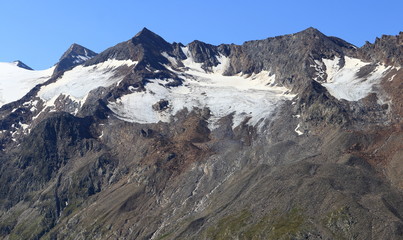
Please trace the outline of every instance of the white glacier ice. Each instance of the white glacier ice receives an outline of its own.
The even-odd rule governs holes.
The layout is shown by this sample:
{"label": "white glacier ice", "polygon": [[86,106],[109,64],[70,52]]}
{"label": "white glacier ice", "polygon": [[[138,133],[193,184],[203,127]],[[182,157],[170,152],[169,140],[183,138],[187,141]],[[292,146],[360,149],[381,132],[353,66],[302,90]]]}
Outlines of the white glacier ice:
{"label": "white glacier ice", "polygon": [[[272,85],[276,76],[264,71],[248,76],[244,75],[228,76],[221,75],[226,69],[229,60],[224,56],[220,55],[218,59],[221,63],[217,66],[212,68],[212,72],[206,72],[201,68],[201,64],[195,62],[187,48],[182,48],[187,57],[183,62],[186,67],[180,71],[176,71],[167,66],[171,71],[175,71],[180,77],[184,79],[183,85],[169,88],[163,85],[170,80],[153,79],[149,79],[150,83],[146,84],[146,90],[141,92],[136,92],[123,96],[115,102],[109,102],[109,106],[119,118],[128,121],[142,123],[147,123],[168,122],[172,116],[182,109],[186,109],[191,110],[195,107],[202,108],[209,108],[212,116],[209,120],[209,128],[214,129],[218,120],[223,117],[228,115],[233,114],[233,129],[247,118],[249,118],[248,125],[259,126],[262,120],[270,117],[279,101],[290,99],[296,95],[289,94],[286,88]],[[157,111],[153,110],[152,105],[163,99],[169,101],[169,107],[163,111]]]}
{"label": "white glacier ice", "polygon": [[14,63],[8,63],[0,62],[0,106],[18,100],[28,93],[32,88],[38,84],[43,83],[49,79],[53,73],[54,67],[44,70],[39,71],[29,70],[19,67]]}
{"label": "white glacier ice", "polygon": [[115,69],[123,65],[133,66],[137,62],[130,60],[114,60],[111,59],[95,65],[87,66],[80,65],[64,73],[62,77],[55,82],[42,87],[37,95],[45,101],[47,106],[52,106],[57,97],[63,94],[78,102],[83,102],[90,91],[98,87],[106,87],[120,81],[123,77],[116,77]]}

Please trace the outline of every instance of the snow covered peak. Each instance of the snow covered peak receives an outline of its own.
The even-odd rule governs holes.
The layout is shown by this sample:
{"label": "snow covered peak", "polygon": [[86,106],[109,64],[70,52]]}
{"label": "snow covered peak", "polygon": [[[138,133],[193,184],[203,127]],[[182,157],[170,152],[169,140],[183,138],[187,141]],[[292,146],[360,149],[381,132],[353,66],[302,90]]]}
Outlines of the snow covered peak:
{"label": "snow covered peak", "polygon": [[15,65],[21,68],[23,68],[29,70],[33,70],[32,68],[25,64],[21,61],[19,60],[17,60],[13,62]]}
{"label": "snow covered peak", "polygon": [[51,77],[54,68],[49,69],[40,71],[35,71],[20,67],[16,61],[11,63],[0,63],[0,106],[17,100],[21,98],[31,90],[35,86],[38,84],[43,83]]}

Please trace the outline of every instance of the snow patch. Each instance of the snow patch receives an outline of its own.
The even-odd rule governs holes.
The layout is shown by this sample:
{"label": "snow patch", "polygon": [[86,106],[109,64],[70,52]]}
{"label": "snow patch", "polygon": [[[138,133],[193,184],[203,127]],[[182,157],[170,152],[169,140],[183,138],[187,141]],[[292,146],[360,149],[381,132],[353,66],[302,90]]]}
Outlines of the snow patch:
{"label": "snow patch", "polygon": [[128,90],[132,92],[137,91],[135,90],[139,88],[137,86],[137,88],[133,86],[129,86],[128,89]]}
{"label": "snow patch", "polygon": [[22,130],[26,130],[29,126],[29,124],[24,124],[20,122],[20,124],[19,122],[20,126],[24,129]]}
{"label": "snow patch", "polygon": [[324,79],[325,71],[323,69],[323,64],[322,62],[318,60],[314,60],[315,64],[313,65],[311,65],[309,66],[315,68],[317,76],[313,79],[316,81],[319,81]]}
{"label": "snow patch", "polygon": [[229,66],[230,63],[230,59],[221,54],[218,55],[217,59],[220,63],[220,64],[212,68],[214,73],[222,74],[226,71]]}
{"label": "snow patch", "polygon": [[325,65],[326,67],[326,71],[327,77],[326,82],[332,82],[335,75],[339,70],[340,68],[340,58],[336,56],[335,56],[333,60],[329,59],[322,59],[322,61]]}
{"label": "snow patch", "polygon": [[299,136],[304,134],[303,133],[303,132],[299,130],[300,126],[300,124],[298,124],[296,128],[294,130]]}
{"label": "snow patch", "polygon": [[[393,76],[388,79],[388,81],[393,81],[397,74],[394,74]],[[402,68],[398,67],[394,67],[390,70],[396,70],[396,72],[397,72]]]}
{"label": "snow patch", "polygon": [[186,56],[187,57],[184,61],[183,59],[182,62],[185,66],[187,68],[190,70],[198,72],[204,72],[206,71],[202,69],[202,63],[196,63],[188,47],[183,47],[181,48],[183,52]]}
{"label": "snow patch", "polygon": [[345,66],[340,69],[337,68],[339,60],[336,58],[333,60],[329,60],[323,59],[326,66],[328,76],[327,79],[327,83],[322,84],[328,89],[329,93],[338,99],[344,99],[350,101],[357,101],[365,97],[370,93],[374,91],[373,86],[380,83],[381,79],[390,68],[383,65],[377,65],[374,71],[371,72],[368,77],[364,78],[358,78],[357,75],[360,69],[368,64],[358,59],[347,57],[345,57]]}
{"label": "snow patch", "polygon": [[91,66],[78,66],[69,71],[65,72],[63,76],[55,82],[42,87],[37,95],[46,102],[45,106],[50,107],[54,105],[54,101],[62,94],[68,96],[75,101],[81,103],[85,100],[89,92],[94,89],[100,87],[107,87],[117,82],[121,81],[123,77],[117,77],[114,70],[123,65],[131,66],[137,64],[137,62],[130,60],[119,60],[110,60]]}
{"label": "snow patch", "polygon": [[163,53],[161,55],[165,57],[173,66],[177,66],[178,64],[177,60],[173,57],[171,56],[169,56],[169,54],[165,52],[161,52]]}

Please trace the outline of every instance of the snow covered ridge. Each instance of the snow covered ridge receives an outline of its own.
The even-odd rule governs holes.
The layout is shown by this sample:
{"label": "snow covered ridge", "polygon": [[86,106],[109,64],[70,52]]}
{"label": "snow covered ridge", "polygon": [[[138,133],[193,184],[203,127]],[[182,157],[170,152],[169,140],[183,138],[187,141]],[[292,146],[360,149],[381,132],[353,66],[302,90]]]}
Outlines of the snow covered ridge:
{"label": "snow covered ridge", "polygon": [[[322,59],[323,63],[326,67],[326,71],[327,77],[326,82],[322,84],[329,92],[332,95],[338,99],[344,99],[350,101],[357,101],[367,96],[372,92],[375,92],[374,87],[381,82],[382,79],[392,67],[388,67],[384,65],[377,64],[368,75],[361,77],[359,75],[360,70],[364,67],[370,67],[371,63],[367,63],[357,59],[345,56],[345,66],[341,69],[339,65],[340,58],[336,57],[332,60],[328,59]],[[317,63],[316,69],[318,72],[318,76],[321,76],[324,72],[322,65]]]}
{"label": "snow covered ridge", "polygon": [[[146,90],[141,92],[136,92],[123,96],[115,102],[110,102],[108,106],[120,119],[127,121],[141,123],[146,123],[169,122],[172,116],[184,109],[192,110],[194,108],[209,108],[212,115],[209,120],[209,125],[210,129],[216,128],[219,119],[229,115],[233,115],[233,129],[246,119],[249,119],[247,125],[260,126],[263,120],[268,118],[272,115],[273,111],[279,102],[295,97],[288,93],[288,89],[274,85],[275,76],[265,71],[249,76],[242,75],[230,76],[222,76],[229,60],[225,57],[220,55],[218,59],[221,64],[213,68],[211,73],[207,73],[201,68],[201,64],[195,62],[186,47],[183,49],[188,59],[183,61],[185,68],[178,70],[174,70],[168,66],[165,67],[176,74],[184,80],[181,86],[168,88],[163,85],[171,80],[149,79],[150,83],[145,86]],[[169,102],[167,107],[161,110],[157,110],[152,106],[162,100]],[[167,57],[174,66],[177,60]]]}
{"label": "snow covered ridge", "polygon": [[26,94],[34,87],[38,84],[43,83],[49,79],[53,73],[54,67],[45,70],[37,71],[30,70],[23,68],[17,66],[15,62],[11,63],[0,63],[0,106],[20,99]]}
{"label": "snow covered ridge", "polygon": [[53,106],[55,101],[61,94],[69,97],[73,100],[80,103],[82,105],[90,91],[99,87],[107,87],[122,80],[123,76],[116,76],[115,70],[122,65],[133,66],[138,63],[131,60],[120,60],[110,59],[110,60],[91,66],[86,66],[80,65],[64,73],[62,77],[55,82],[45,86],[41,87],[38,96],[45,101],[47,106]]}

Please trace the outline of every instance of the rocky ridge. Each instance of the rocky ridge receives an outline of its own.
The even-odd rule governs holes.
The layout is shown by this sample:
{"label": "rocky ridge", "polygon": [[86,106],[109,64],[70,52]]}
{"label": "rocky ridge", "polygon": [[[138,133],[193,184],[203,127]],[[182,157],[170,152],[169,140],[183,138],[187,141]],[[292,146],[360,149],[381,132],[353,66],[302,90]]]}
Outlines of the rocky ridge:
{"label": "rocky ridge", "polygon": [[16,64],[16,66],[29,70],[33,70],[33,69],[21,61],[17,60],[17,61],[12,62]]}
{"label": "rocky ridge", "polygon": [[54,72],[56,75],[56,73],[72,69],[74,67],[81,64],[94,57],[98,54],[78,44],[74,43],[69,48],[62,56],[59,60],[59,61],[56,65]]}
{"label": "rocky ridge", "polygon": [[[197,40],[189,44],[171,43],[145,28],[131,39],[108,49],[97,55],[85,48],[74,45],[60,58],[75,62],[72,52],[82,54],[81,50],[91,54],[92,58],[67,67],[62,64],[49,80],[33,89],[21,100],[1,106],[0,113],[2,151],[0,155],[0,238],[11,239],[321,239],[400,239],[403,230],[402,171],[401,87],[402,75],[399,36],[385,36],[371,44],[358,48],[336,37],[328,37],[313,28],[294,34],[247,42],[242,45],[211,45]],[[340,89],[339,83],[349,86],[348,93],[334,90]]]}

